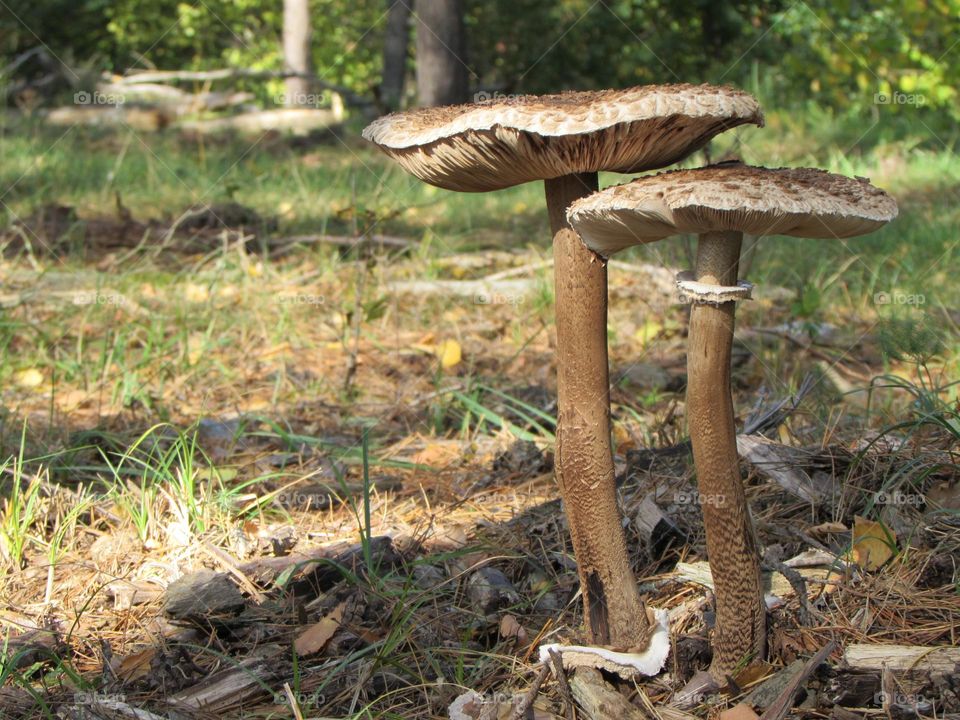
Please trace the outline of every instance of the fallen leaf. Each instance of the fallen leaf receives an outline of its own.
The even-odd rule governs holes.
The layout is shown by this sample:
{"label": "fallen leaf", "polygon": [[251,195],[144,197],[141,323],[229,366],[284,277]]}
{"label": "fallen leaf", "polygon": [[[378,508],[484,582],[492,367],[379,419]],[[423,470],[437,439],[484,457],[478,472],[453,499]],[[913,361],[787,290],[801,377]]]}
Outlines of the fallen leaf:
{"label": "fallen leaf", "polygon": [[462,358],[462,350],[460,344],[455,340],[449,339],[443,341],[436,346],[435,353],[444,369],[452,368],[460,363]]}
{"label": "fallen leaf", "polygon": [[894,531],[887,527],[883,523],[871,521],[861,517],[856,517],[854,525],[852,555],[854,562],[859,566],[869,571],[877,570],[892,558],[896,553],[896,537]]}
{"label": "fallen leaf", "polygon": [[646,346],[664,330],[663,325],[652,319],[648,319],[634,332],[634,337],[640,342],[641,346]]}
{"label": "fallen leaf", "polygon": [[129,682],[146,676],[151,670],[151,662],[156,654],[156,648],[149,647],[141,651],[125,656],[120,660],[115,669],[117,676],[124,681]]}
{"label": "fallen leaf", "polygon": [[527,640],[528,635],[526,631],[514,615],[506,614],[501,618],[499,632],[501,638],[508,639],[515,638],[518,642],[523,643]]}
{"label": "fallen leaf", "polygon": [[209,298],[209,289],[205,286],[199,285],[192,283],[188,283],[184,289],[184,297],[190,302],[197,303],[206,302]]}
{"label": "fallen leaf", "polygon": [[722,711],[719,715],[719,720],[757,720],[759,717],[750,706],[745,703],[741,703],[729,709]]}
{"label": "fallen leaf", "polygon": [[40,386],[44,381],[44,376],[40,371],[34,368],[30,368],[16,373],[15,380],[19,386],[27,388],[34,388]]}
{"label": "fallen leaf", "polygon": [[303,656],[311,655],[322,651],[341,625],[346,602],[342,602],[322,619],[307,628],[297,636],[294,642],[294,648],[298,655]]}

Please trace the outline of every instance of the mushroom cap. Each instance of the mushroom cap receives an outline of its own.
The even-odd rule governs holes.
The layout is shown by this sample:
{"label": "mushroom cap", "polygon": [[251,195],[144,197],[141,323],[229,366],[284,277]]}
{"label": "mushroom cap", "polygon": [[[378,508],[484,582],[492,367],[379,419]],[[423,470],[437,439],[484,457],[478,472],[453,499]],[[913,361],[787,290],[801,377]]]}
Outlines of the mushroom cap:
{"label": "mushroom cap", "polygon": [[664,172],[605,189],[572,203],[567,212],[568,219],[590,249],[605,256],[630,246],[657,241],[675,234],[737,231],[754,235],[786,235],[810,238],[846,238],[872,232],[896,217],[898,210],[896,200],[864,178],[852,178],[810,168],[761,168],[732,162],[697,169]]}
{"label": "mushroom cap", "polygon": [[722,131],[747,123],[763,126],[763,116],[756,99],[745,92],[728,87],[679,84],[538,96],[519,96],[461,105],[427,108],[384,116],[367,126],[362,134],[419,179],[449,190],[480,192],[500,189],[527,182],[550,179],[576,173],[607,171],[634,173],[671,165],[697,150]]}

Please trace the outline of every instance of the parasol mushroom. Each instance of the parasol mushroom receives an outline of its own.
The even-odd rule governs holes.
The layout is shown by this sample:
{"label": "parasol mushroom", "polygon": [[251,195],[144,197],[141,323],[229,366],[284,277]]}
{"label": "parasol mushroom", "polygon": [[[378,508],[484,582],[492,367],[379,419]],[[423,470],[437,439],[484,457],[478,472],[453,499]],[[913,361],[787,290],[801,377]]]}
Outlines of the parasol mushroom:
{"label": "parasol mushroom", "polygon": [[369,125],[362,134],[417,178],[445,189],[470,192],[491,191],[533,181],[545,180],[547,210],[554,239],[558,374],[558,414],[556,474],[566,509],[581,583],[586,624],[593,644],[644,650],[655,630],[640,598],[628,558],[617,501],[610,436],[606,322],[607,285],[605,264],[586,248],[566,222],[565,212],[570,203],[597,190],[599,170],[629,173],[668,166],[700,148],[720,132],[747,123],[762,125],[762,114],[753,96],[727,87],[672,85],[540,96],[519,96],[465,105],[428,108],[385,116]]}
{"label": "parasol mushroom", "polygon": [[696,233],[699,237],[695,272],[678,275],[680,295],[692,301],[688,342],[687,413],[717,607],[711,676],[719,683],[765,652],[765,610],[760,581],[759,557],[739,469],[730,383],[730,364],[736,301],[750,297],[751,284],[737,281],[742,235],[786,235],[811,238],[846,238],[874,231],[897,216],[897,205],[891,197],[862,178],[849,178],[813,169],[770,169],[726,163],[699,169],[666,172],[607,189],[571,204],[567,217],[590,249],[604,256],[630,246],[657,241],[675,234]]}

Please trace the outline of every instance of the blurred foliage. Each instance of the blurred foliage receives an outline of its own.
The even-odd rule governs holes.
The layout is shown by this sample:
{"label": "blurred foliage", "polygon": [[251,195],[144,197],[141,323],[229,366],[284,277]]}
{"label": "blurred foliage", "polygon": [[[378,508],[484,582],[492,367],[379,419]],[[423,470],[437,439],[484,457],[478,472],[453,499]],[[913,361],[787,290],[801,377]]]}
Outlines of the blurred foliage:
{"label": "blurred foliage", "polygon": [[[535,2],[508,0],[465,0],[469,47],[467,59],[475,89],[506,94],[620,86],[656,82],[724,82],[748,88],[773,107],[799,107],[813,103],[838,111],[901,114],[920,112],[937,128],[938,118],[960,119],[957,88],[960,83],[960,0],[809,0],[797,4],[786,0],[555,0]],[[67,62],[91,62],[118,72],[131,68],[208,68],[230,66],[269,69],[282,68],[279,46],[282,17],[282,0],[206,0],[200,3],[166,0],[143,3],[136,0],[8,0],[11,12],[0,13],[0,52],[6,61],[42,41]],[[386,0],[311,0],[314,65],[322,78],[368,95],[378,82],[387,4]]]}

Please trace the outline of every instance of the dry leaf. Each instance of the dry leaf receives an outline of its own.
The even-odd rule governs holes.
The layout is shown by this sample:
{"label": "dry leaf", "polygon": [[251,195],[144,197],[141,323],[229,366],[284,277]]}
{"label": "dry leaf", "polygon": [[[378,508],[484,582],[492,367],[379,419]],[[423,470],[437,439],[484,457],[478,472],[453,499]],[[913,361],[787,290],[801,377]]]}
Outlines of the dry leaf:
{"label": "dry leaf", "polygon": [[859,566],[869,571],[877,570],[892,558],[896,553],[896,537],[894,531],[886,527],[883,523],[871,521],[861,517],[856,517],[854,525],[852,555],[854,562]]}
{"label": "dry leaf", "polygon": [[298,655],[303,656],[311,655],[322,651],[341,625],[346,602],[341,602],[331,612],[318,622],[310,626],[300,633],[295,640],[294,647]]}
{"label": "dry leaf", "polygon": [[34,368],[30,368],[16,373],[15,380],[19,386],[27,388],[34,388],[40,386],[44,381],[44,376],[40,371]]}
{"label": "dry leaf", "polygon": [[719,715],[719,720],[758,720],[759,717],[750,706],[745,703],[741,703],[729,709],[722,711]]}
{"label": "dry leaf", "polygon": [[635,339],[644,347],[648,346],[663,330],[663,325],[656,321],[648,318],[634,333]]}
{"label": "dry leaf", "polygon": [[148,647],[143,650],[126,656],[119,660],[115,669],[117,676],[122,680],[128,682],[144,677],[151,671],[151,662],[156,654],[156,647]]}
{"label": "dry leaf", "polygon": [[514,638],[521,643],[526,642],[528,635],[526,631],[514,615],[506,614],[501,618],[499,630],[500,636],[505,639]]}
{"label": "dry leaf", "polygon": [[195,303],[199,303],[206,302],[209,298],[210,293],[208,287],[192,283],[188,283],[184,289],[184,298],[190,302]]}

